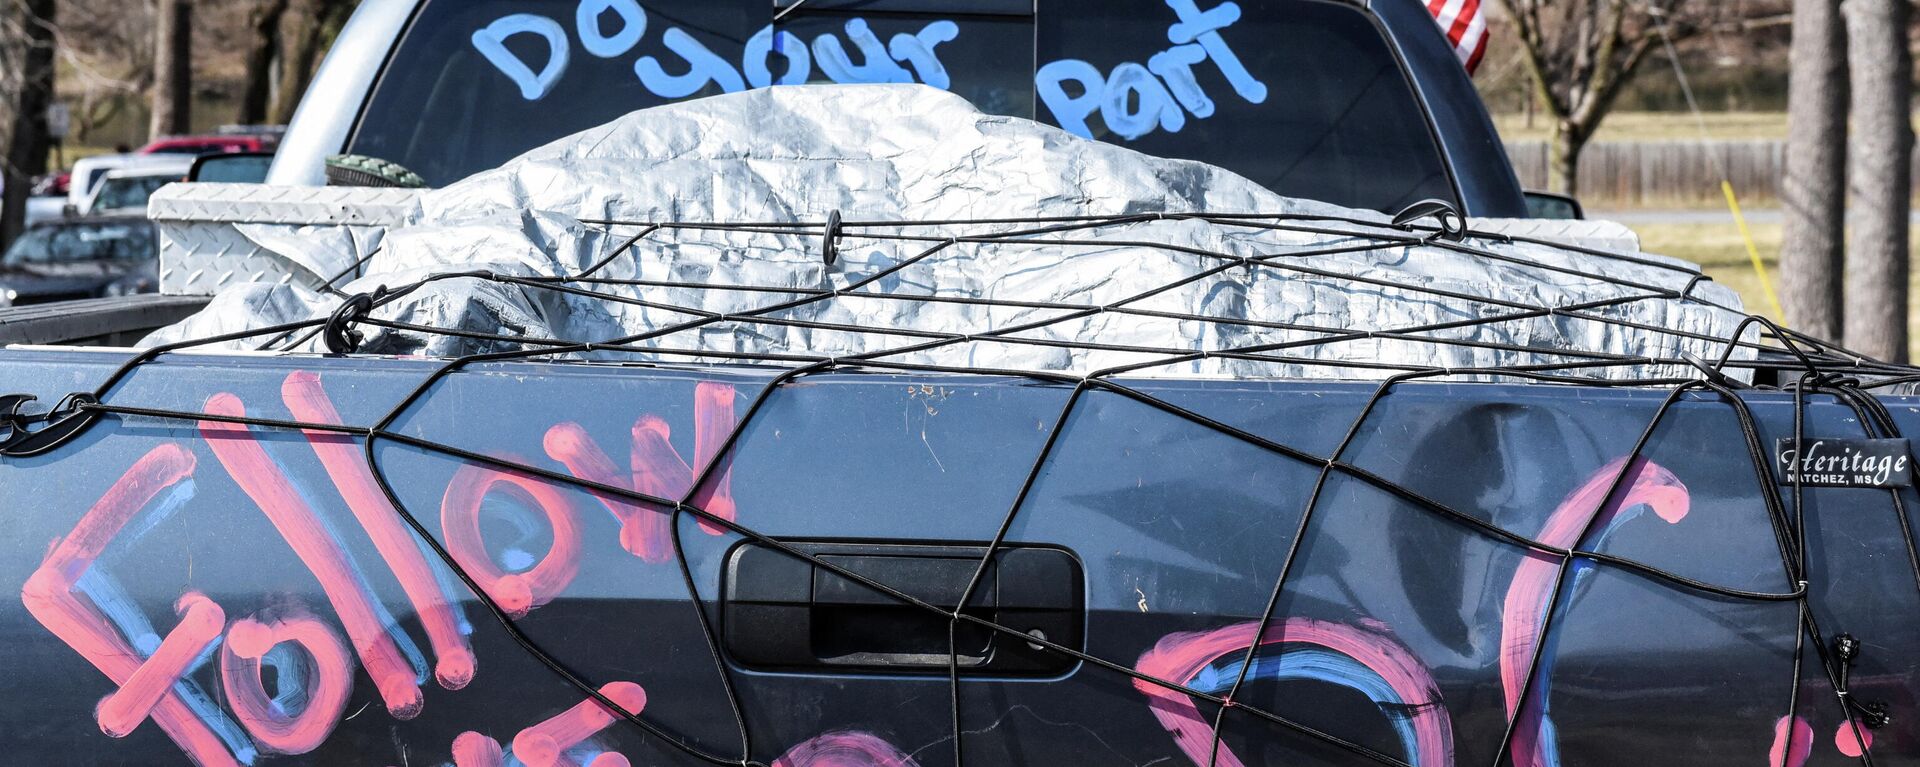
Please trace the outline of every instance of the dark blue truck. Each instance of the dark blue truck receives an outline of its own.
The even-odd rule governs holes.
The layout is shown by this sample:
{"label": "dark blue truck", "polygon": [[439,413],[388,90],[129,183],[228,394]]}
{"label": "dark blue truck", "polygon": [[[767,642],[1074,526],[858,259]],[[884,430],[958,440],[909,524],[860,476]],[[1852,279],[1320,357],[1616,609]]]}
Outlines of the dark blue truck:
{"label": "dark blue truck", "polygon": [[[19,764],[789,764],[1695,764],[1912,764],[1920,750],[1913,728],[1920,618],[1912,533],[1913,488],[1783,486],[1770,452],[1798,429],[1834,444],[1920,428],[1915,399],[1884,396],[1884,423],[1845,393],[1428,382],[1110,381],[1094,385],[992,374],[853,368],[796,375],[749,367],[673,368],[476,360],[443,375],[440,361],[172,354],[141,366],[111,387],[91,427],[45,453],[0,459],[0,502],[12,512],[0,565],[5,741]],[[54,397],[106,383],[127,353],[12,350],[0,358],[8,388]],[[624,706],[632,722],[603,710],[588,690]]]}
{"label": "dark blue truck", "polygon": [[[1529,315],[1617,326],[1600,305],[1531,305],[1426,328],[1348,327],[1284,350],[1211,347],[1195,355],[1314,366],[1313,348],[1353,342],[1481,346],[1534,361],[1473,368],[1338,363],[1348,380],[1158,377],[1152,364],[1081,375],[796,353],[760,354],[504,336],[379,319],[362,309],[208,341],[319,333],[342,354],[12,347],[0,351],[0,506],[11,510],[0,572],[0,754],[15,764],[931,767],[935,765],[1920,765],[1920,574],[1909,429],[1920,427],[1919,375],[1756,320],[1728,336],[1721,359],[1455,338],[1444,332]],[[1245,2],[1225,40],[1264,101],[1210,49],[1171,30],[1191,2],[850,3],[646,5],[646,32],[626,32],[638,3],[369,2],[349,27],[315,93],[366,74],[361,103],[307,101],[274,171],[281,182],[315,181],[325,153],[385,157],[439,184],[641,105],[776,79],[790,31],[829,80],[843,63],[894,77],[868,41],[906,39],[892,67],[927,82],[936,51],[953,88],[984,104],[1158,152],[1222,163],[1285,193],[1389,211],[1432,196],[1474,216],[1521,215],[1525,205],[1482,109],[1420,2]],[[345,353],[374,328],[503,344],[456,360]],[[1484,255],[1514,239],[1407,221],[1355,238]],[[1206,55],[1193,80],[1216,110],[1201,116],[1154,56],[1191,43]],[[1313,232],[1341,223],[1297,214],[1226,222]],[[925,345],[1013,342],[1009,337],[907,329]],[[1686,302],[1703,275],[1674,266],[1684,287],[1631,298]],[[1162,355],[1096,338],[1026,342]],[[1095,87],[1133,92],[1107,112],[1085,100]],[[1025,222],[1045,234],[1115,222]],[[591,293],[585,277],[525,287]],[[648,354],[628,363],[560,355]],[[794,300],[846,300],[837,289]]]}

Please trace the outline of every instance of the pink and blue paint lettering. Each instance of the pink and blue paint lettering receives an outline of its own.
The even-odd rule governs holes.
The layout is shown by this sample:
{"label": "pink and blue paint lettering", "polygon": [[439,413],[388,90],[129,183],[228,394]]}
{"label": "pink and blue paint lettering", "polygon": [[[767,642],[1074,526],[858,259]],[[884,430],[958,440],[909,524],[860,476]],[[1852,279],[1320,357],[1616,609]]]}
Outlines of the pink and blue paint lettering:
{"label": "pink and blue paint lettering", "polygon": [[[1225,693],[1239,674],[1248,648],[1258,644],[1278,652],[1257,654],[1248,678],[1276,680],[1309,679],[1345,686],[1362,693],[1379,706],[1399,734],[1404,758],[1414,767],[1446,767],[1453,758],[1452,724],[1431,674],[1405,647],[1383,631],[1304,618],[1271,621],[1262,633],[1252,621],[1205,632],[1177,633],[1163,638],[1137,662],[1136,671],[1211,694]],[[1209,753],[1214,741],[1212,726],[1188,695],[1137,679],[1134,687],[1149,697],[1152,714],[1173,736],[1178,747],[1193,764],[1243,767],[1245,763],[1222,742],[1217,753]]]}
{"label": "pink and blue paint lettering", "polygon": [[[1513,721],[1510,749],[1515,767],[1559,767],[1560,761],[1556,734],[1550,712],[1551,682],[1557,651],[1557,633],[1547,632],[1544,647],[1535,648],[1547,623],[1555,583],[1561,576],[1561,557],[1530,550],[1516,571],[1504,602],[1500,659],[1501,682],[1508,714]],[[1614,531],[1649,511],[1668,524],[1678,524],[1689,513],[1690,497],[1686,486],[1670,471],[1642,457],[1630,462],[1620,458],[1602,467],[1556,506],[1536,539],[1545,545],[1563,548],[1598,544]],[[1565,589],[1574,590],[1591,574],[1592,561],[1578,557],[1568,560]],[[1536,651],[1539,657],[1538,668],[1532,668]],[[1558,600],[1564,609],[1567,599]]]}

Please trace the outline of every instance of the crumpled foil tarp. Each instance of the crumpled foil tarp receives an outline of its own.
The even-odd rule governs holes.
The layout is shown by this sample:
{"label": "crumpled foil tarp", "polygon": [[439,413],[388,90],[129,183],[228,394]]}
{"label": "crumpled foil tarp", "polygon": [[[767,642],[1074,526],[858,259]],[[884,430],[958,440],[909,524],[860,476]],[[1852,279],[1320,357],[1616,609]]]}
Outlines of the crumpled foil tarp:
{"label": "crumpled foil tarp", "polygon": [[[1106,307],[1169,285],[1179,286],[1124,305],[1157,313],[1209,315],[1252,325],[1102,311],[1010,334],[1039,344],[977,339],[881,358],[906,363],[1083,373],[1196,351],[1296,345],[1267,353],[1301,360],[1281,363],[1211,356],[1137,371],[1150,376],[1381,378],[1395,371],[1322,362],[1466,368],[1571,362],[1565,351],[1717,359],[1742,319],[1738,296],[1711,281],[1692,285],[1693,300],[1640,299],[1589,311],[1639,328],[1557,314],[1428,331],[1426,337],[1537,346],[1539,353],[1376,337],[1311,344],[1345,330],[1381,331],[1520,313],[1524,307],[1567,306],[1690,286],[1686,272],[1539,245],[1474,242],[1522,264],[1425,244],[1271,260],[1321,273],[1244,265],[1182,284],[1223,260],[1187,249],[1249,259],[1362,244],[1371,226],[1321,222],[1328,234],[1165,219],[1031,237],[1029,243],[939,243],[942,238],[1030,228],[1031,223],[847,230],[835,265],[823,262],[821,228],[661,228],[593,273],[595,278],[839,290],[934,247],[936,253],[861,289],[895,298],[843,295],[764,315],[808,326],[723,321],[645,338],[641,343],[678,350],[846,357],[929,343],[926,333],[981,334],[1073,313],[1032,303]],[[520,277],[575,275],[606,259],[642,228],[593,221],[756,223],[822,222],[836,210],[849,221],[938,221],[1187,212],[1317,214],[1386,221],[1380,214],[1281,197],[1233,173],[1204,164],[1151,157],[1022,119],[983,114],[961,98],[916,84],[765,88],[648,109],[536,149],[504,165],[428,194],[406,224],[390,230],[344,294],[368,293],[443,272],[483,270]],[[586,285],[645,305],[461,277],[432,282],[373,312],[378,319],[482,333],[586,341],[647,336],[700,317],[672,307],[735,315],[797,298],[796,293],[609,284]],[[205,310],[146,339],[150,345],[328,316],[342,299],[295,285],[248,285],[226,288]],[[482,338],[367,327],[363,353],[451,356],[516,347]],[[275,245],[301,263],[337,263],[340,242],[286,235]],[[701,362],[699,356],[595,353],[571,356]],[[1575,373],[1600,377],[1646,377],[1648,369],[1599,368]],[[912,241],[865,238],[863,231],[925,236]],[[257,348],[265,338],[225,343],[228,348]],[[295,348],[323,351],[317,337]],[[936,295],[961,301],[901,300]]]}

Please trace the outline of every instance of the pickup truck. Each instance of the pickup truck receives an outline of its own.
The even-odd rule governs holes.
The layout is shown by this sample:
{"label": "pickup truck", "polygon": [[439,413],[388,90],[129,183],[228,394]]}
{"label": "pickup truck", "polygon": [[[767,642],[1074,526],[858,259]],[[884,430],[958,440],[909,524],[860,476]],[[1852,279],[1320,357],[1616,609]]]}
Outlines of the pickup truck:
{"label": "pickup truck", "polygon": [[[1015,344],[1150,358],[1081,375],[970,363],[915,364],[863,356],[680,348],[642,338],[599,344],[414,324],[371,310],[442,277],[343,298],[334,316],[145,349],[13,347],[0,350],[0,506],[14,510],[0,552],[0,748],[17,763],[107,765],[773,765],[788,767],[983,765],[1807,765],[1920,764],[1920,581],[1910,429],[1920,427],[1919,373],[1751,319],[1717,338],[1621,319],[1612,303],[1484,302],[1437,281],[1409,286],[1303,259],[1391,248],[1409,270],[1441,258],[1480,258],[1506,276],[1614,284],[1625,301],[1698,308],[1706,281],[1697,268],[1599,247],[1517,256],[1528,238],[1473,228],[1524,208],[1515,184],[1464,172],[1444,120],[1485,123],[1477,102],[1433,98],[1408,49],[1457,68],[1418,3],[1274,0],[1193,21],[1178,2],[1073,6],[1082,22],[1121,7],[1151,23],[1048,29],[1047,6],[879,21],[887,3],[758,7],[734,38],[745,51],[801,52],[752,44],[773,13],[832,28],[803,34],[810,61],[883,68],[872,39],[968,41],[969,23],[1021,25],[978,57],[1033,69],[1034,117],[1127,145],[1194,131],[1214,138],[1187,145],[1274,189],[1313,198],[1312,177],[1355,208],[1394,209],[1412,192],[1444,201],[1401,219],[1144,211],[1104,217],[984,222],[762,221],[653,224],[717,237],[802,236],[823,262],[893,226],[933,247],[1019,248],[1082,231],[1215,226],[1337,240],[1320,251],[1230,255],[1222,268],[1289,269],[1366,293],[1410,292],[1461,317],[1408,330],[1362,315],[1284,348],[1240,349],[1224,341],[1168,357],[1161,338],[1114,340],[1098,332],[1112,316],[1253,329],[1282,323],[1116,304],[1025,304],[1003,297],[913,293],[880,277],[834,288],[646,272],[626,247],[570,276],[525,286],[584,298],[617,284],[660,291],[622,300],[653,309],[685,292],[796,296],[770,307],[886,298],[1016,313],[1050,309],[1087,322],[1084,337],[809,321],[746,313],[696,313],[672,328],[697,335],[712,323],[763,323],[769,335],[900,334],[917,346]],[[295,125],[273,170],[280,181],[314,183],[329,152],[379,156],[444,184],[543,140],[578,108],[631,109],[602,79],[566,101],[569,66],[618,66],[681,97],[729,83],[707,3],[668,10],[611,0],[545,4],[436,1],[406,12],[378,54],[352,45],[396,6],[368,2],[325,68],[372,67],[359,117],[333,137]],[[1284,149],[1298,131],[1233,125],[1228,110],[1247,105],[1200,29],[1211,25],[1275,106],[1293,102],[1252,51],[1366,85],[1346,98],[1359,122],[1290,115],[1315,137],[1298,167],[1267,174],[1246,141]],[[1317,348],[1395,346],[1528,355],[1531,363],[1376,365],[1348,358],[1333,377],[1158,376],[1159,366],[1225,359],[1313,367]],[[451,359],[354,353],[370,332],[407,332],[506,347]],[[1597,352],[1580,328],[1646,331],[1722,350],[1718,355]],[[1189,108],[1152,57],[1198,40],[1211,117]],[[331,354],[210,350],[200,342],[319,336]],[[1391,53],[1391,77],[1326,49],[1363,32]],[[451,37],[416,78],[394,64],[421,35]],[[1562,324],[1548,337],[1455,335],[1513,319]],[[1664,275],[1657,286],[1567,265],[1570,255]],[[1331,23],[1282,37],[1231,34],[1261,19]],[[1425,107],[1376,114],[1361,97],[1399,88]],[[924,80],[930,61],[905,41],[896,68]],[[1096,71],[1132,96],[1089,106]],[[748,85],[775,76],[745,58],[735,74]],[[1103,57],[1104,43],[1152,37],[1152,45]],[[1087,50],[1050,47],[1068,33],[1093,37]],[[1139,243],[1172,259],[1221,256]],[[1136,120],[1163,88],[1153,128]],[[638,361],[567,358],[645,351]],[[1412,154],[1391,135],[1428,137]]]}

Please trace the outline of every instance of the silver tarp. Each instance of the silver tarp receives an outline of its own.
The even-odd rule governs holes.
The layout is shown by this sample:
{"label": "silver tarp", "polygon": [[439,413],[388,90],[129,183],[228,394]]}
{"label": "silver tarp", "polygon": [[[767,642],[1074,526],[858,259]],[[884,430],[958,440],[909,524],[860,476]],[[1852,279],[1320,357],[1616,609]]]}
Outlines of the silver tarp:
{"label": "silver tarp", "polygon": [[[818,223],[837,211],[850,222],[966,220],[1193,212],[1327,215],[1385,222],[1384,216],[1276,195],[1244,178],[1205,164],[1155,158],[1022,119],[983,114],[958,97],[919,85],[870,85],[767,88],[648,109],[528,152],[520,158],[424,196],[420,209],[377,241],[362,276],[340,287],[348,295],[409,283],[433,273],[482,270],[518,277],[575,275],[605,260],[595,279],[838,290],[912,258],[920,261],[850,293],[764,316],[801,325],[720,320],[643,341],[678,350],[845,356],[926,343],[935,334],[980,334],[1073,314],[1072,319],[1009,334],[1035,343],[980,339],[887,357],[900,362],[1082,373],[1187,351],[1262,348],[1300,363],[1209,357],[1139,371],[1145,376],[1382,377],[1391,370],[1307,363],[1313,361],[1464,368],[1574,361],[1563,352],[1716,358],[1742,318],[1738,296],[1711,281],[1695,283],[1682,262],[1639,253],[1624,260],[1543,245],[1473,240],[1500,259],[1435,243],[1324,253],[1394,230],[1354,223],[1317,222],[1318,233],[1170,218],[1024,237],[1020,243],[966,241],[981,234],[1032,228],[1032,224],[847,227],[836,264],[823,262],[821,227],[645,228],[604,222]],[[798,293],[603,283],[580,285],[637,303],[473,278],[434,281],[375,311],[375,318],[474,332],[584,341],[644,336],[713,313],[736,315],[801,297]],[[295,285],[248,285],[227,288],[202,312],[147,339],[148,345],[330,315],[342,299]],[[362,352],[448,356],[502,348],[495,340],[370,327]],[[288,230],[256,233],[293,261],[324,266],[350,263],[356,242]],[[1516,314],[1523,318],[1421,331],[1423,337],[1534,347],[1532,352],[1377,336],[1311,343],[1350,330],[1384,331]],[[1650,298],[1590,309],[1585,314],[1526,312],[1683,289],[1692,299]],[[1189,281],[1224,258],[1264,260]],[[906,234],[925,239],[872,239],[866,233]],[[1628,376],[1629,371],[1597,367],[1588,374]],[[629,253],[607,258],[643,230]],[[1139,310],[1077,312],[1064,306]],[[227,344],[254,349],[264,338]],[[902,300],[935,295],[955,301]]]}

